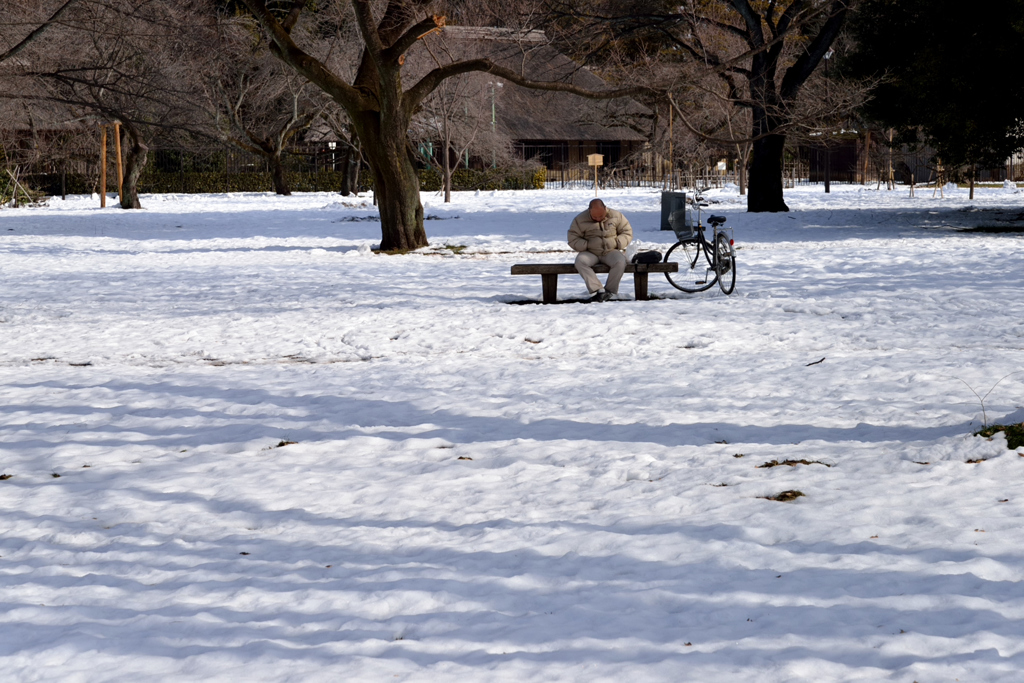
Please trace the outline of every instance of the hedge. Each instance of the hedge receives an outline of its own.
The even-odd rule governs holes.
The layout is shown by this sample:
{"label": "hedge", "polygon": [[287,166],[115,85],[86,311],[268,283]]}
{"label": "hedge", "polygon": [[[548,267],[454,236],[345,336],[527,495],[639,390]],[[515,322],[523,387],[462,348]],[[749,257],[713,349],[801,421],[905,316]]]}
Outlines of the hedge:
{"label": "hedge", "polygon": [[[140,178],[139,191],[145,193],[209,193],[232,192],[274,192],[273,182],[269,173],[247,173],[187,172],[185,173],[146,173]],[[339,172],[324,171],[316,173],[287,172],[285,176],[290,190],[298,192],[317,191],[340,191],[344,175]]]}
{"label": "hedge", "polygon": [[[50,174],[33,174],[24,176],[22,182],[28,186],[49,196],[61,196],[61,174],[52,173]],[[98,188],[98,182],[95,176],[73,173],[67,173],[66,178],[66,194],[89,194]],[[114,188],[116,191],[116,174],[115,176]]]}
{"label": "hedge", "polygon": [[[546,168],[540,167],[535,169],[485,169],[481,170],[460,168],[452,172],[452,189],[456,191],[544,189],[546,179]],[[420,171],[420,182],[422,191],[440,191],[443,185],[441,171],[436,169],[425,169]]]}
{"label": "hedge", "polygon": [[[180,193],[273,192],[273,184],[269,173],[236,173],[202,172],[166,173],[146,171],[139,180],[139,193]],[[546,169],[542,167],[537,169],[459,169],[453,172],[453,189],[461,191],[470,190],[498,190],[543,189],[546,181]],[[323,170],[317,173],[287,172],[286,178],[291,190],[299,192],[316,191],[341,191],[343,173]],[[25,178],[26,185],[52,196],[59,196],[61,192],[61,174],[36,174]],[[98,190],[98,181],[94,176],[68,173],[65,179],[67,194],[88,194]],[[442,185],[440,172],[434,169],[419,170],[421,191],[439,191]],[[364,169],[359,176],[360,190],[373,188],[372,174]],[[116,192],[116,178],[108,176],[107,192]]]}

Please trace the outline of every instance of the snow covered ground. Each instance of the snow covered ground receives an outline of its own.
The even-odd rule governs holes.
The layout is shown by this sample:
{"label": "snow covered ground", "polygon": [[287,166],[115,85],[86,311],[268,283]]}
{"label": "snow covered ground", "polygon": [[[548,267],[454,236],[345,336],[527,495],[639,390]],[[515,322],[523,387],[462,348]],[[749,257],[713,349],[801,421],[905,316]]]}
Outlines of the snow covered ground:
{"label": "snow covered ground", "polygon": [[[1024,460],[1003,440],[971,437],[984,418],[978,394],[1024,366],[1024,245],[1021,234],[974,234],[957,230],[1024,220],[1024,194],[984,188],[972,203],[963,189],[941,199],[851,186],[787,190],[790,214],[748,215],[735,191],[712,192],[740,244],[737,292],[684,295],[652,276],[653,301],[549,306],[509,304],[540,297],[540,278],[508,275],[512,262],[569,260],[565,229],[591,193],[565,190],[457,194],[452,205],[424,193],[432,249],[404,256],[372,255],[380,230],[370,200],[328,194],[143,196],[144,211],[100,210],[88,196],[0,213],[0,466],[0,484],[0,679],[23,681],[545,681],[1020,681],[1024,675]],[[643,247],[665,246],[656,191],[632,190],[603,195],[630,218]],[[990,423],[1024,420],[1023,373],[1007,377],[984,402]],[[584,294],[581,279],[561,277],[561,297]],[[806,494],[790,503],[764,498],[791,489]],[[759,467],[788,459],[811,464]]]}

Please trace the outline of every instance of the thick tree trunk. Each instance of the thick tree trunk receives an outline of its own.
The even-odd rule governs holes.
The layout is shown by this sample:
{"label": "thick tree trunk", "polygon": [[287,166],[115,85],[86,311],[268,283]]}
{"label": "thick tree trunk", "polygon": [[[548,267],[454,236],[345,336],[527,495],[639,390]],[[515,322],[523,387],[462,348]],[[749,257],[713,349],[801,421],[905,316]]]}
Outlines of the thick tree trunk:
{"label": "thick tree trunk", "polygon": [[423,222],[424,214],[419,194],[419,180],[411,160],[405,159],[397,168],[377,167],[373,168],[375,184],[374,189],[381,217],[382,233],[381,251],[389,252],[414,250],[428,245]]}
{"label": "thick tree trunk", "polygon": [[291,194],[285,175],[285,171],[280,152],[268,156],[268,160],[271,170],[272,179],[275,191],[277,195],[290,196]]}
{"label": "thick tree trunk", "polygon": [[340,153],[340,162],[336,162],[332,167],[332,171],[338,171],[340,166],[341,177],[340,192],[343,196],[349,196],[351,193],[350,177],[348,171],[348,164],[352,151],[349,147],[345,146]]}
{"label": "thick tree trunk", "polygon": [[789,210],[784,201],[782,169],[785,135],[774,134],[754,141],[750,169],[748,195],[748,212],[785,212]]}
{"label": "thick tree trunk", "polygon": [[345,181],[351,193],[358,193],[359,189],[359,178],[361,167],[361,155],[358,148],[351,151],[345,171],[346,175]]}
{"label": "thick tree trunk", "polygon": [[125,126],[129,144],[126,156],[125,172],[122,184],[122,191],[119,197],[121,208],[126,209],[142,209],[138,196],[138,181],[146,165],[148,158],[148,148],[135,131]]}
{"label": "thick tree trunk", "polygon": [[345,197],[357,192],[359,159],[357,151],[353,148],[346,145],[342,153],[340,165],[341,179],[340,193]]}
{"label": "thick tree trunk", "polygon": [[[424,215],[419,193],[419,179],[407,141],[408,121],[399,116],[386,117],[376,112],[367,112],[360,121],[360,127],[357,132],[374,177],[374,193],[380,212],[382,233],[381,250],[387,252],[412,250],[428,246],[423,220]],[[382,125],[386,120],[391,126]]]}

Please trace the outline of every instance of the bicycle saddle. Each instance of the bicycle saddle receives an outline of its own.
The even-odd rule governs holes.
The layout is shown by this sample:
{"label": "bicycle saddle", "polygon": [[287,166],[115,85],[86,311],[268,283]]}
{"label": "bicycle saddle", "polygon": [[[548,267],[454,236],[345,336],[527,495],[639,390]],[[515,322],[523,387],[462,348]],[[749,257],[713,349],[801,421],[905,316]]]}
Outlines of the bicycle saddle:
{"label": "bicycle saddle", "polygon": [[708,218],[708,222],[714,226],[722,224],[726,222],[727,218],[723,216],[710,215]]}

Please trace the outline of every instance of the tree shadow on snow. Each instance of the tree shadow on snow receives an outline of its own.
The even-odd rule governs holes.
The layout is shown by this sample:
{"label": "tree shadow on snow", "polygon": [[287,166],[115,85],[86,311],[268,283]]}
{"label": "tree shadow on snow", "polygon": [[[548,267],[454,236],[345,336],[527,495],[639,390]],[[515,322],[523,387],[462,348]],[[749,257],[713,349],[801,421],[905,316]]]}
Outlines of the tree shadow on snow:
{"label": "tree shadow on snow", "polygon": [[[595,423],[554,418],[531,420],[475,415],[447,409],[425,410],[411,401],[393,401],[327,394],[287,396],[256,388],[222,389],[206,384],[186,384],[179,381],[134,382],[129,380],[110,380],[101,386],[112,394],[154,394],[161,397],[160,407],[136,407],[124,404],[98,409],[88,405],[46,406],[11,404],[0,406],[0,416],[22,414],[20,434],[8,438],[7,448],[22,449],[75,440],[68,434],[87,433],[89,445],[116,448],[135,444],[166,448],[281,438],[282,433],[299,442],[336,440],[369,435],[388,439],[441,438],[456,443],[492,442],[497,440],[582,441],[657,444],[663,446],[700,446],[712,443],[785,445],[808,441],[841,442],[915,442],[967,434],[975,426],[972,422],[924,427],[862,424],[851,427],[824,427],[811,424],[782,424],[767,426],[722,422],[693,422],[667,425]],[[74,418],[101,413],[112,417],[103,424],[85,425],[73,424],[61,435],[47,431],[55,410]],[[96,387],[54,380],[37,383],[8,383],[10,389],[48,388],[58,390],[72,390]],[[224,408],[169,407],[168,403],[208,404],[211,398],[224,403]],[[129,431],[117,421],[131,417],[133,425]],[[334,416],[334,426],[324,424],[324,416]],[[1011,417],[989,420],[996,423]],[[40,413],[38,421],[30,416]]]}
{"label": "tree shadow on snow", "polygon": [[[901,646],[899,638],[974,639],[986,635],[1017,643],[1024,635],[1024,623],[997,607],[1024,600],[1024,582],[985,578],[982,570],[996,562],[1017,568],[1021,556],[940,548],[897,549],[874,543],[760,543],[749,536],[743,519],[734,524],[652,523],[629,519],[607,524],[560,520],[531,523],[507,518],[501,509],[479,522],[459,524],[433,518],[428,511],[402,519],[314,512],[304,507],[272,509],[243,487],[220,486],[215,493],[164,489],[181,465],[169,458],[148,463],[145,480],[127,470],[88,471],[104,485],[63,477],[52,484],[75,510],[104,509],[99,514],[37,515],[16,508],[5,511],[7,531],[0,539],[0,608],[8,616],[0,628],[0,655],[28,661],[60,643],[63,652],[190,659],[196,669],[283,662],[344,670],[356,656],[434,667],[556,666],[565,664],[756,672],[812,661],[847,668],[899,671],[918,665],[1024,667],[1024,654]],[[967,432],[967,426],[919,427],[860,425],[846,429],[798,425],[761,426],[714,422],[681,425],[595,424],[563,419],[520,420],[418,408],[413,402],[330,395],[283,395],[263,388],[228,389],[179,379],[103,382],[103,409],[83,404],[1,406],[0,416],[20,415],[5,448],[12,450],[75,446],[179,448],[281,438],[305,442],[369,436],[383,439],[442,438],[455,443],[533,440],[704,445],[725,439],[732,443],[788,444],[798,440],[882,442],[934,439]],[[8,386],[59,392],[98,388],[64,380]],[[863,570],[854,558],[875,554],[892,556],[891,568]],[[534,539],[572,539],[568,553],[534,546]],[[652,559],[643,548],[677,547],[671,559]],[[309,492],[321,510],[330,487],[313,486]],[[110,415],[105,424],[75,424],[100,412]],[[136,502],[120,519],[109,520],[126,500]],[[326,481],[333,474],[315,463],[307,466]],[[16,478],[2,484],[23,487],[44,487]],[[133,397],[111,408],[110,396]],[[505,542],[487,540],[498,531]]]}
{"label": "tree shadow on snow", "polygon": [[[1024,655],[1001,656],[995,651],[955,652],[955,646],[918,652],[898,645],[900,638],[951,639],[985,635],[1014,642],[1024,636],[1024,624],[996,607],[1024,600],[1024,583],[982,578],[949,565],[980,557],[931,549],[946,566],[942,574],[901,569],[865,571],[844,565],[843,557],[864,554],[864,545],[785,543],[771,548],[780,563],[805,567],[782,574],[754,557],[743,563],[707,552],[707,541],[750,543],[740,521],[736,525],[525,523],[504,519],[499,512],[486,522],[458,525],[435,520],[343,517],[297,509],[269,510],[243,494],[216,501],[188,491],[162,493],[124,481],[112,487],[171,516],[193,516],[198,508],[219,517],[238,512],[268,532],[224,534],[197,528],[183,535],[162,531],[159,523],[123,524],[104,529],[96,522],[13,511],[9,522],[21,528],[60,528],[64,534],[41,538],[4,535],[4,555],[30,544],[34,550],[17,558],[19,572],[0,574],[5,596],[0,656],[33,657],[60,643],[63,651],[130,657],[142,654],[179,660],[214,654],[222,666],[278,661],[321,667],[343,666],[355,656],[402,660],[420,667],[584,664],[701,666],[756,671],[814,660],[855,670],[869,667],[892,671],[923,664],[939,667],[984,660],[1003,666],[1024,664]],[[531,548],[528,540],[552,533],[605,540],[588,551],[547,554]],[[653,560],[601,548],[641,544],[652,535],[669,537],[680,553],[674,560]],[[478,549],[483,530],[507,531],[507,550]],[[40,605],[26,596],[56,596],[56,602]],[[71,533],[90,536],[89,548],[72,539]],[[57,555],[67,558],[63,569],[51,565]],[[988,558],[1017,564],[1020,557]]]}

